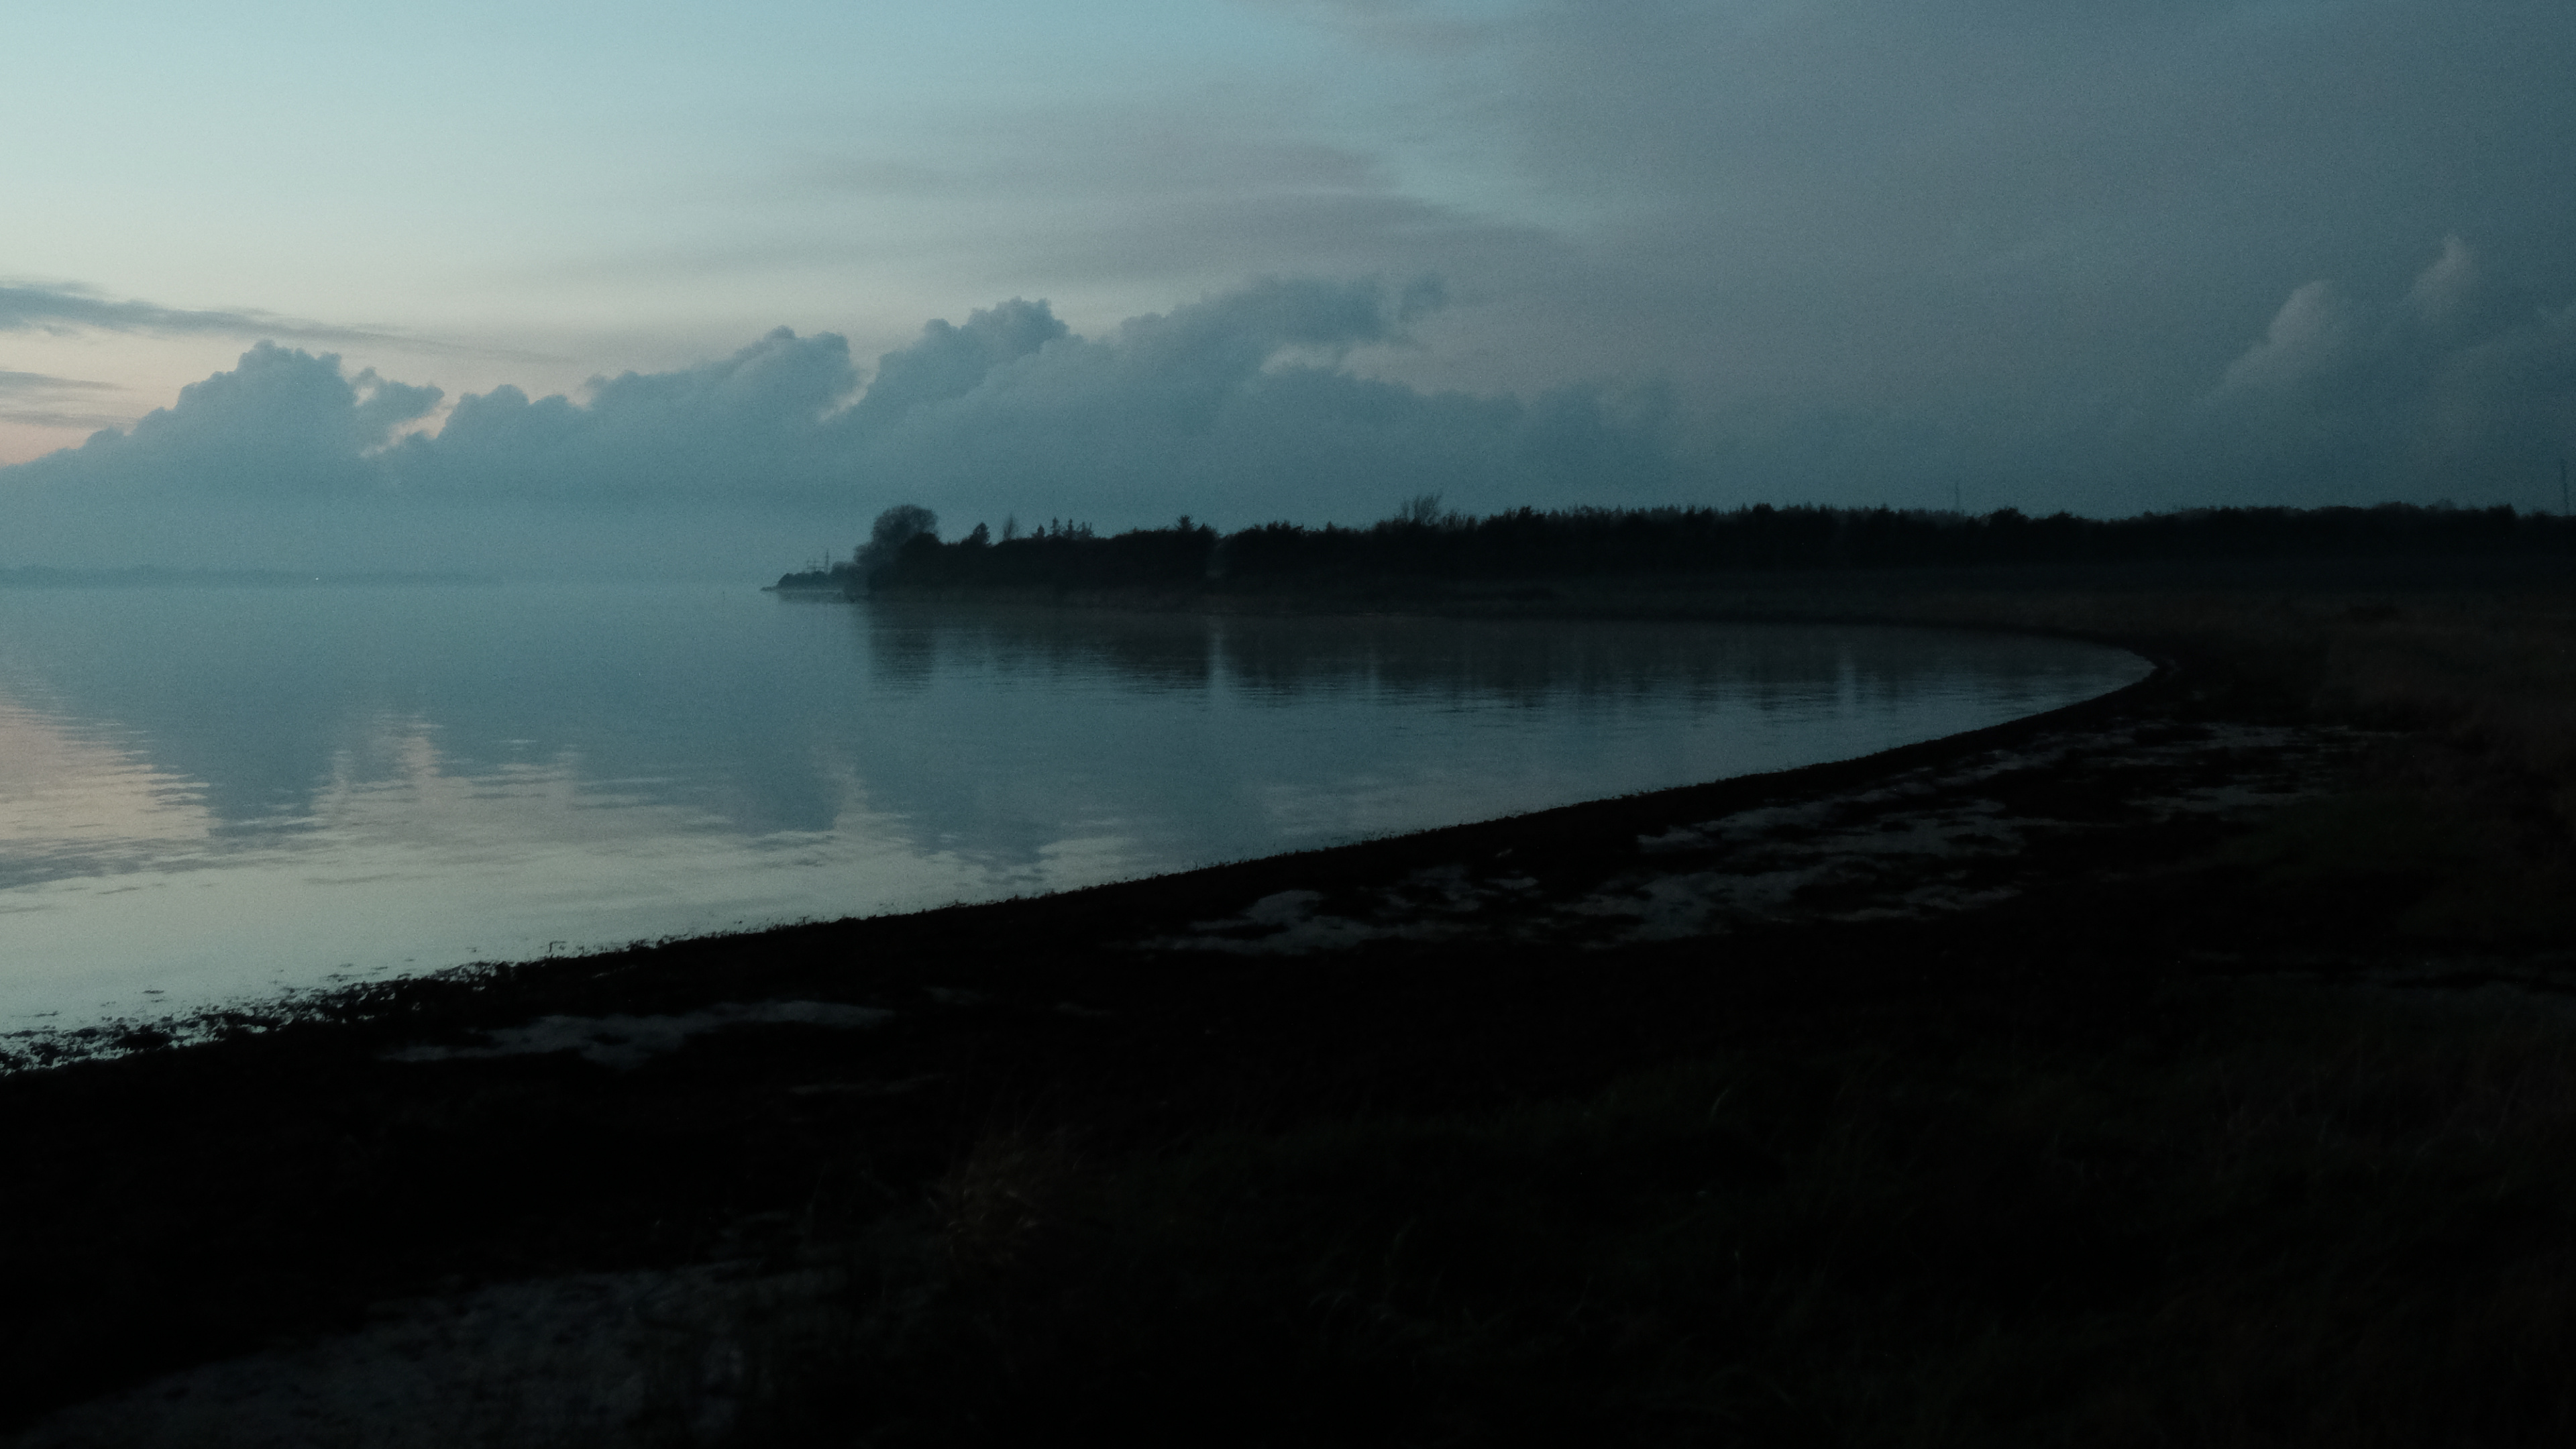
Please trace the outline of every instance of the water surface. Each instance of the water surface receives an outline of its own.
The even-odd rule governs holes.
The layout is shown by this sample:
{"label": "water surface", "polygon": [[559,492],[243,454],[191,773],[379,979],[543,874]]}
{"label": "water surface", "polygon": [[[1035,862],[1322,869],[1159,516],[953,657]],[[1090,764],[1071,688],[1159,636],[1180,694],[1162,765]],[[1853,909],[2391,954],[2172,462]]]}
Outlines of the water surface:
{"label": "water surface", "polygon": [[0,1030],[148,1014],[359,977],[804,918],[827,918],[1068,887],[1871,752],[2073,702],[2143,676],[2135,655],[2060,641],[1849,627],[1222,618],[812,601],[702,585],[0,589]]}

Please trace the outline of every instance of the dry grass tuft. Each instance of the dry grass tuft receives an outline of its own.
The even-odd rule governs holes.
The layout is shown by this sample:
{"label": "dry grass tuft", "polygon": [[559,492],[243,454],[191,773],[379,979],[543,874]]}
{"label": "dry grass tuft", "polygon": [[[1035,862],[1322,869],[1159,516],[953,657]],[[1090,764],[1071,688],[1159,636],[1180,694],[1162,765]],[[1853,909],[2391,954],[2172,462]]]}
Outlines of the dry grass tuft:
{"label": "dry grass tuft", "polygon": [[1078,1159],[1064,1133],[1039,1135],[1009,1129],[986,1135],[929,1189],[942,1254],[955,1269],[971,1274],[997,1273],[1025,1267],[1065,1223],[1078,1173]]}

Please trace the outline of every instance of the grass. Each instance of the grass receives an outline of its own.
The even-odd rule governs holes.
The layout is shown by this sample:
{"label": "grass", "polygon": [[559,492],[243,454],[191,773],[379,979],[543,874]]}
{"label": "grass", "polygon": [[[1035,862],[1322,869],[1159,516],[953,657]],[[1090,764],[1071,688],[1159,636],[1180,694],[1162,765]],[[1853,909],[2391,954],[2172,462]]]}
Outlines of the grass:
{"label": "grass", "polygon": [[2250,609],[2246,599],[2207,599],[2164,628],[2191,630],[2199,643],[2251,655],[2238,677],[2257,678],[2255,659],[2265,662],[2272,687],[2303,717],[2391,730],[2354,796],[2306,808],[2268,832],[2283,869],[2361,871],[2415,868],[2439,880],[2400,926],[2425,938],[2522,947],[2576,945],[2576,598],[2563,591],[2400,595],[2289,595]]}
{"label": "grass", "polygon": [[1064,1142],[1005,1132],[976,1145],[904,1248],[875,1247],[844,1328],[806,1355],[758,1438],[778,1443],[973,1444],[1115,1435],[1121,1442],[1979,1444],[2562,1443],[2576,1424],[2576,1256],[2564,1236],[2576,1190],[2576,1025],[2524,1000],[2423,1004],[2289,991],[2176,989],[2116,1032],[2078,1032],[2040,1046],[1962,1040],[1949,1023],[1894,1043],[1803,1041],[1667,1065],[1582,1097],[1493,1114],[1370,1118],[1205,1138],[1163,1155],[1085,1165]]}

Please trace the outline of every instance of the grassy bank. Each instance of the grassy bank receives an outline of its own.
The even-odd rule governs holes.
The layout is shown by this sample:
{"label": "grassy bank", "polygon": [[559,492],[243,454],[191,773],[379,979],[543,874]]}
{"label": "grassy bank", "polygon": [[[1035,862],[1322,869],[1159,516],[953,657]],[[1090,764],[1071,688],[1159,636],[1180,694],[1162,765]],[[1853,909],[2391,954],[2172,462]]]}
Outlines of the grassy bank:
{"label": "grassy bank", "polygon": [[[1084,1427],[1180,1442],[1996,1444],[2557,1443],[2576,1432],[2576,1157],[2576,1017],[2555,991],[2575,938],[2576,599],[2547,587],[2068,588],[2029,580],[1898,580],[1867,595],[1788,581],[1733,594],[1566,588],[1467,608],[1886,619],[2131,641],[2190,665],[2178,710],[2206,717],[2338,722],[2383,732],[2346,788],[2170,868],[2155,945],[2142,952],[2030,918],[1880,940],[1884,952],[1937,952],[1955,968],[1930,987],[1845,942],[1784,966],[1821,977],[1760,1003],[1715,1051],[1690,1053],[1590,1091],[1478,1114],[1361,1114],[1274,1132],[1220,1131],[1146,1154],[1086,1152],[1079,1123],[995,1129],[950,1165],[899,1248],[867,1251],[844,1321],[789,1347],[765,1437],[792,1442],[1007,1442]],[[2348,977],[2391,956],[2356,944],[2353,927],[2466,975],[2517,967],[2533,991],[2372,989]],[[2294,918],[2290,938],[2243,939],[2235,929],[2269,905]]]}
{"label": "grassy bank", "polygon": [[2172,989],[2120,1021],[2045,1013],[2014,1035],[1972,1018],[1902,1032],[1815,1032],[1670,1063],[1582,1095],[1481,1115],[1377,1115],[1272,1133],[1219,1133],[1169,1152],[1092,1165],[1076,1139],[1009,1133],[984,1138],[935,1186],[921,1239],[865,1261],[848,1320],[779,1351],[773,1442],[1003,1443],[1095,1432],[1174,1443],[2426,1444],[2563,1442],[2576,1428],[2576,1271],[2563,1232],[2576,1192],[2576,1040],[2560,1015],[2493,1003],[2450,1008],[2294,992]]}
{"label": "grassy bank", "polygon": [[[2041,777],[1952,787],[1969,805],[2080,822],[2000,905],[1916,919],[1833,912],[1666,941],[1492,933],[1281,958],[1136,946],[1288,888],[1364,896],[1462,860],[1579,894],[1642,837],[2026,748],[2028,733],[1041,900],[699,942],[354,996],[327,1022],[0,1081],[18,1169],[0,1193],[19,1353],[0,1370],[16,1418],[168,1368],[353,1325],[374,1299],[560,1273],[743,1258],[838,1281],[725,1330],[741,1370],[713,1387],[682,1367],[609,1442],[998,1443],[1113,1433],[1141,1443],[2558,1443],[2575,1427],[2576,1030],[2562,1008],[2576,793],[2576,599],[2548,579],[2137,577],[2110,588],[2024,571],[1765,581],[1737,588],[1546,585],[1335,605],[1671,617],[1855,618],[2046,630],[2128,642],[2172,662],[2157,684],[2063,725],[2186,751],[2151,783],[2080,747]],[[719,996],[847,1000],[896,1013],[871,1033],[732,1032],[626,1073],[561,1056],[400,1065],[383,1050],[551,1012],[682,1011]],[[2237,781],[2231,737],[2252,724],[2312,733],[2334,788],[2280,811],[2152,824],[2134,796]]]}
{"label": "grassy bank", "polygon": [[2438,882],[2408,906],[2409,929],[2456,943],[2576,946],[2576,638],[2576,593],[2556,580],[2508,577],[2484,587],[2443,577],[2410,586],[2403,577],[2360,589],[2333,579],[2305,589],[2237,588],[2144,593],[1942,590],[1895,603],[1888,616],[1912,621],[2030,628],[2141,642],[2199,662],[2199,706],[2247,716],[2344,723],[2391,733],[2342,797],[2303,807],[2238,852],[2276,873],[2415,873]]}

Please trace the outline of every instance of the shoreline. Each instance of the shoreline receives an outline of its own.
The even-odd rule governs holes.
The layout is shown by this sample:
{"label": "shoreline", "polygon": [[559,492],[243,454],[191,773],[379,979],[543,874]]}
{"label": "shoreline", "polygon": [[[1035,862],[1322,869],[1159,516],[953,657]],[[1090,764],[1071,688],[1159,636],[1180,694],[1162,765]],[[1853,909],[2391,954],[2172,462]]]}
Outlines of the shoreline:
{"label": "shoreline", "polygon": [[[22,1158],[63,1196],[13,1200],[16,1241],[49,1244],[51,1266],[17,1263],[57,1310],[153,1232],[153,1181],[191,1183],[187,1251],[145,1250],[0,1383],[8,1424],[167,1370],[353,1326],[373,1302],[572,1274],[656,1271],[743,1257],[787,1268],[813,1254],[815,1211],[846,1224],[905,1221],[986,1142],[1073,1133],[1088,1161],[1147,1163],[1217,1134],[1271,1134],[1380,1115],[1491,1113],[1592,1093],[1634,1071],[1780,1042],[1918,1041],[1927,1030],[2009,1042],[2041,1020],[2076,1038],[2255,982],[2555,987],[2571,961],[2554,930],[2505,942],[2423,936],[2395,879],[2444,888],[2421,862],[2311,869],[2303,855],[2352,832],[2330,810],[2413,736],[2400,728],[2311,717],[2262,639],[2228,657],[2166,621],[2128,635],[2160,650],[2149,680],[2057,711],[1869,756],[1040,897],[721,936],[353,989],[312,1020],[217,1043],[0,1079],[0,1114],[30,1130]],[[2076,604],[2018,595],[1976,606],[1927,590],[1877,622],[2103,627]],[[715,1011],[764,1003],[836,1007],[843,1015]],[[524,1216],[478,1209],[504,1181]],[[133,1316],[146,1291],[161,1322]]]}
{"label": "shoreline", "polygon": [[[589,961],[692,940],[754,942],[775,932],[971,905],[1000,905],[1033,898],[1016,895],[772,923],[697,934],[613,939],[540,958],[485,957],[422,970],[287,988],[272,996],[243,996],[151,1015],[147,1007],[60,1027],[16,1029],[0,1037],[0,1072],[51,1069],[80,1060],[110,1060],[131,1050],[205,1044],[248,1026],[345,1019],[364,1012],[376,993],[453,979],[504,975],[521,983],[562,963]],[[2158,662],[2095,632],[1934,621],[1909,622],[1838,611],[1822,616],[1734,608],[1678,609],[1663,594],[1636,596],[1622,591],[1588,612],[1553,597],[1536,606],[1516,593],[1505,601],[1511,612],[1498,615],[1471,597],[1464,608],[1404,610],[1392,618],[1470,618],[1485,623],[1539,622],[1727,624],[1937,630],[1949,633],[2050,637],[2121,650],[2156,670]],[[1359,839],[1100,883],[1149,889],[1152,883],[1269,859],[1301,858],[1440,830],[1465,829],[1546,812],[1580,811],[1620,800],[1726,783],[1749,776],[1727,776],[1437,826],[1373,834]],[[1192,600],[1118,595],[1061,602],[1015,595],[967,600],[927,600],[898,595],[886,601],[900,608],[937,610],[963,604],[1037,614],[1073,610],[1152,614],[1201,612]],[[2060,712],[2056,709],[1894,749],[1939,749]],[[1297,614],[1346,612],[1319,600],[1291,601]],[[1819,765],[1898,757],[1881,751]],[[1756,771],[1759,778],[1795,772]]]}

